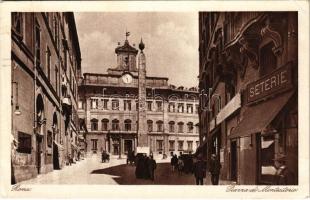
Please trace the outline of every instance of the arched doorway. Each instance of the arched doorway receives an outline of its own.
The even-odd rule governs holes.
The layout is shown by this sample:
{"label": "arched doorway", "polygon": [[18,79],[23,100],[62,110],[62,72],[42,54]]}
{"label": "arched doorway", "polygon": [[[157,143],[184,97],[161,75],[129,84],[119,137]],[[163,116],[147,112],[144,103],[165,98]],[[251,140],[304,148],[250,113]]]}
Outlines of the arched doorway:
{"label": "arched doorway", "polygon": [[36,165],[38,174],[40,174],[43,157],[43,140],[44,136],[45,124],[46,120],[44,116],[44,104],[42,96],[39,94],[36,99]]}

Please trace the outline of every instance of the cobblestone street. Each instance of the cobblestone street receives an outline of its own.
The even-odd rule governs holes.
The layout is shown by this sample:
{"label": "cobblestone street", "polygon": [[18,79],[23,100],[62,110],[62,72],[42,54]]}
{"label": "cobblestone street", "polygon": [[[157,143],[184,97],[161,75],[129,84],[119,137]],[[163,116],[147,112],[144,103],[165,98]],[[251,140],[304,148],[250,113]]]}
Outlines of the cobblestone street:
{"label": "cobblestone street", "polygon": [[[101,163],[99,156],[94,155],[69,166],[67,166],[61,170],[55,170],[52,172],[46,174],[42,174],[37,177],[33,179],[21,182],[21,184],[104,184],[113,185],[113,184],[126,185],[191,185],[195,184],[195,177],[191,174],[178,174],[178,172],[171,172],[170,166],[169,159],[164,160],[160,159],[157,159],[157,168],[155,172],[155,181],[140,179],[135,179],[135,166],[131,165],[126,165],[126,159],[111,158],[110,163]],[[204,180],[205,184],[210,185],[210,178],[208,175],[207,178]],[[228,184],[228,182],[220,181],[220,184]]]}

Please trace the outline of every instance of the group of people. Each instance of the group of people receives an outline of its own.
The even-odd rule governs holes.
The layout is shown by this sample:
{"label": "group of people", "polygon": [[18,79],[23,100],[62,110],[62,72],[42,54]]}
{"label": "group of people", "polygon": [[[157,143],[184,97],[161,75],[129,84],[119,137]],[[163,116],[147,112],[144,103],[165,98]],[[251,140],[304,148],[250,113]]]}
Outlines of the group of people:
{"label": "group of people", "polygon": [[136,168],[135,172],[136,178],[143,179],[149,179],[153,181],[154,181],[155,177],[155,170],[157,166],[156,162],[153,158],[153,155],[147,156],[146,154],[142,154],[138,153],[135,158],[135,162]]}
{"label": "group of people", "polygon": [[[194,174],[196,181],[196,185],[203,185],[203,179],[206,178],[206,173],[207,169],[206,162],[202,159],[202,155],[198,155],[197,160],[194,164],[193,169]],[[222,167],[218,158],[215,154],[212,154],[211,159],[209,164],[209,168],[208,168],[211,175],[211,181],[212,185],[218,185],[219,183],[219,179],[220,171],[221,167]]]}

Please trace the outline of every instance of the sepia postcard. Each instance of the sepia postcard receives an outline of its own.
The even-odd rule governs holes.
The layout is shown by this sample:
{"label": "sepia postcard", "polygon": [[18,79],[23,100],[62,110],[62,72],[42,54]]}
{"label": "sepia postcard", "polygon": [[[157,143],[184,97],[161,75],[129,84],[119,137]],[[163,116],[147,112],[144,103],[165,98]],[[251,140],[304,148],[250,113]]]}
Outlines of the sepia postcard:
{"label": "sepia postcard", "polygon": [[0,5],[0,60],[1,102],[0,189],[2,197],[87,198],[271,198],[300,199],[309,198],[309,1],[172,1],[168,2],[154,1],[81,1],[77,2],[5,2]]}

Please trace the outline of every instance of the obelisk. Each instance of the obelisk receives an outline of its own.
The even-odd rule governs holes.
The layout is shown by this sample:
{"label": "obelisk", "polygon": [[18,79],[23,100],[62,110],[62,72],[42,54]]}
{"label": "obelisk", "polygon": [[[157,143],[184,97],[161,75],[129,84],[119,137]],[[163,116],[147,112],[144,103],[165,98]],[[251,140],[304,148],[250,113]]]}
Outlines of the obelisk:
{"label": "obelisk", "polygon": [[147,130],[146,123],[146,60],[145,55],[143,51],[144,47],[145,47],[141,37],[141,41],[139,45],[140,52],[138,58],[138,99],[139,103],[138,114],[138,128],[137,137],[138,135],[137,153],[139,153],[139,149],[145,149],[142,151],[146,151],[148,146]]}

